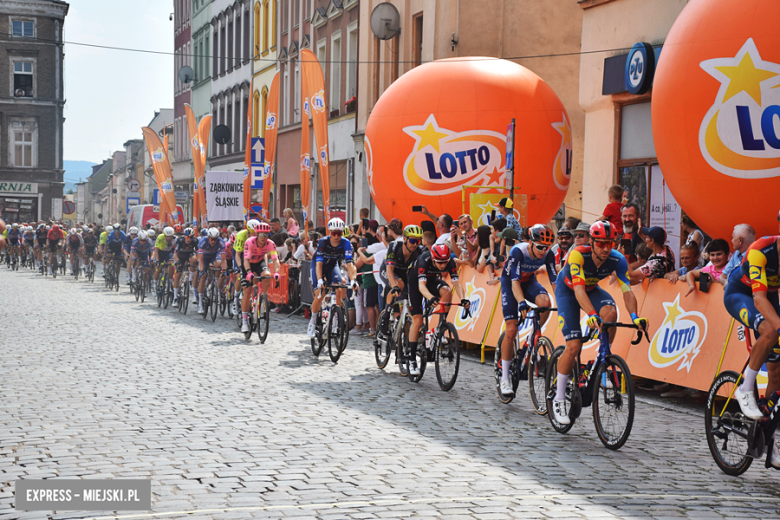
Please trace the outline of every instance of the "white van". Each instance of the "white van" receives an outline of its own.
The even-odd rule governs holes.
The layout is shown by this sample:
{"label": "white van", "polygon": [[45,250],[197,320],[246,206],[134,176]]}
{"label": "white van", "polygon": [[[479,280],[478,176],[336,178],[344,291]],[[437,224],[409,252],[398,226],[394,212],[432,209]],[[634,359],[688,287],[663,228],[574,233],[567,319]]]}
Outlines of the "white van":
{"label": "white van", "polygon": [[[141,229],[148,223],[154,226],[159,223],[159,206],[149,204],[144,205],[138,205],[130,207],[130,211],[125,229],[126,232],[130,227],[135,226]],[[181,206],[177,206],[179,217],[178,223],[184,225],[183,211]]]}

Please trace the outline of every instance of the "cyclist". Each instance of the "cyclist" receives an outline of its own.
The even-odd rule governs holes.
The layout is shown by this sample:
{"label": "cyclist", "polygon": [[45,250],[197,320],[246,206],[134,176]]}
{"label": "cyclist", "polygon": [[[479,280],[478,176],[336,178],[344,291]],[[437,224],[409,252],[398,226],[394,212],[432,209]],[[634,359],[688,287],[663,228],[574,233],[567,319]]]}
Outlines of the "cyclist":
{"label": "cyclist", "polygon": [[132,245],[138,236],[139,231],[137,227],[133,226],[128,231],[128,235],[125,236],[123,243],[123,253],[127,267],[127,284],[130,285],[130,278],[134,265],[134,261],[131,252]]}
{"label": "cyclist", "polygon": [[147,232],[140,231],[137,238],[132,242],[131,249],[131,255],[133,260],[132,279],[132,283],[137,283],[137,274],[139,267],[144,269],[144,272],[148,272],[149,266],[149,260],[153,250],[154,250],[154,242],[149,237]]}
{"label": "cyclist", "polygon": [[[580,326],[580,309],[588,315],[587,324],[590,329],[600,327],[601,321],[615,321],[617,317],[617,310],[615,302],[611,296],[597,285],[599,281],[608,277],[614,272],[623,295],[624,303],[634,324],[644,331],[648,328],[647,320],[637,317],[637,301],[631,290],[628,274],[628,265],[625,257],[614,249],[614,241],[617,236],[615,229],[609,222],[599,221],[589,227],[590,245],[577,246],[570,250],[566,264],[558,275],[555,293],[558,307],[559,321],[566,344],[565,352],[558,360],[557,386],[552,411],[557,422],[561,424],[570,424],[570,420],[564,406],[566,388],[569,376],[578,358],[582,344],[582,332]],[[614,339],[615,329],[610,329],[610,342]]]}
{"label": "cyclist", "polygon": [[43,249],[46,247],[48,231],[45,224],[41,222],[38,227],[35,233],[36,241],[35,249],[36,253],[36,257],[39,271],[43,272]]}
{"label": "cyclist", "polygon": [[[118,283],[121,267],[121,262],[123,245],[126,239],[126,235],[122,232],[120,228],[109,225],[106,228],[109,233],[106,242],[107,257],[110,255],[109,261],[114,261],[116,266],[115,275]],[[127,272],[130,273],[129,263]]]}
{"label": "cyclist", "polygon": [[[88,228],[87,232],[83,235],[83,239],[85,254],[87,260],[92,259],[97,260],[97,256],[96,252],[98,239],[96,237],[92,228]],[[84,267],[86,272],[89,263],[85,260]]]}
{"label": "cyclist", "polygon": [[72,228],[69,234],[67,235],[66,240],[67,247],[70,254],[71,275],[75,275],[76,256],[80,254],[80,251],[83,245],[83,242],[81,237],[77,232],[76,228]]}
{"label": "cyclist", "polygon": [[[754,389],[756,377],[763,364],[767,362],[768,379],[765,396],[770,397],[775,391],[780,390],[780,363],[776,356],[769,357],[773,352],[773,347],[777,347],[780,328],[780,305],[778,294],[780,287],[780,236],[762,237],[754,242],[745,253],[740,267],[731,272],[724,293],[724,304],[729,314],[755,332],[756,339],[751,349],[749,363],[744,372],[744,382],[734,391],[734,396],[738,401],[742,412],[751,419],[761,419],[763,415],[755,400]],[[773,454],[773,466],[775,458]]]}
{"label": "cyclist", "polygon": [[179,267],[174,276],[174,298],[173,305],[178,307],[178,289],[181,275],[189,265],[189,283],[192,283],[194,275],[193,270],[195,258],[195,253],[197,249],[197,242],[194,237],[195,233],[192,228],[187,228],[183,233],[181,237],[177,238],[174,248],[174,260]]}
{"label": "cyclist", "polygon": [[[224,270],[226,267],[226,263],[223,257],[223,253],[225,249],[225,243],[219,236],[219,229],[210,227],[207,231],[207,236],[200,239],[198,246],[198,261],[200,274],[198,288],[198,314],[204,314],[203,299],[207,277],[207,272],[210,267],[220,267]],[[219,284],[221,289],[223,280],[222,276],[220,276]]]}
{"label": "cyclist", "polygon": [[[171,259],[171,253],[175,245],[176,239],[174,235],[175,232],[173,227],[168,226],[164,228],[162,233],[156,238],[153,254],[154,260],[158,263],[158,267],[155,271],[154,276],[154,283],[156,284],[160,277],[161,273],[160,263],[166,262]],[[173,276],[174,264],[170,264],[167,268],[169,278]],[[158,287],[158,291],[164,288]]]}
{"label": "cyclist", "polygon": [[421,374],[416,361],[417,344],[419,337],[419,331],[423,324],[423,298],[430,301],[436,298],[441,302],[438,311],[443,314],[441,319],[446,319],[445,315],[446,311],[444,304],[451,302],[452,298],[452,291],[446,281],[442,279],[443,275],[449,274],[453,288],[460,300],[460,304],[467,310],[470,305],[470,301],[464,298],[464,292],[458,278],[458,269],[448,246],[444,244],[433,245],[430,251],[421,254],[416,263],[417,274],[410,279],[409,289],[412,323],[409,335],[410,356],[409,361],[409,373],[414,376]]}
{"label": "cyclist", "polygon": [[[257,222],[257,236],[250,237],[244,245],[243,264],[244,271],[248,273],[242,279],[241,284],[245,289],[241,304],[242,314],[242,332],[250,331],[249,322],[251,292],[248,288],[252,286],[252,277],[270,276],[271,272],[268,267],[269,259],[274,265],[274,277],[278,283],[280,277],[279,272],[280,267],[275,243],[269,239],[271,232],[270,224]],[[270,287],[270,279],[262,279],[263,292],[267,293]]]}
{"label": "cyclist", "polygon": [[33,250],[35,241],[35,234],[32,227],[28,225],[25,228],[22,237],[24,241],[24,245],[25,257],[33,254]]}
{"label": "cyclist", "polygon": [[[315,255],[315,260],[311,265],[311,277],[313,289],[315,293],[311,308],[312,316],[307,331],[309,337],[314,339],[316,332],[316,318],[321,308],[325,293],[325,284],[340,284],[342,280],[339,263],[342,259],[346,265],[348,276],[353,286],[353,290],[357,292],[356,271],[353,261],[353,252],[349,240],[343,237],[345,224],[340,218],[336,217],[329,220],[327,227],[330,235],[319,240]],[[341,305],[342,300],[346,295],[346,290],[339,288],[336,292],[337,304]]]}
{"label": "cyclist", "polygon": [[13,254],[14,252],[19,253],[19,248],[21,241],[22,232],[21,231],[18,223],[12,223],[12,226],[8,233],[7,237],[10,248],[10,253]]}
{"label": "cyclist", "polygon": [[233,314],[238,314],[239,301],[241,296],[241,292],[240,288],[243,280],[247,275],[244,265],[243,258],[243,253],[245,244],[249,237],[255,236],[257,230],[260,225],[260,221],[256,219],[250,219],[246,224],[246,228],[236,233],[236,237],[233,243],[234,255],[233,268],[235,273],[241,275],[236,277],[235,294],[235,299],[233,303]]}
{"label": "cyclist", "polygon": [[[551,302],[547,290],[536,280],[536,271],[545,266],[551,286],[555,290],[557,273],[555,256],[551,249],[555,236],[551,229],[543,224],[537,224],[528,229],[531,242],[522,242],[513,246],[509,254],[501,275],[501,300],[506,330],[501,348],[502,352],[502,367],[501,392],[505,395],[514,395],[509,370],[514,353],[513,344],[518,333],[518,320],[524,323],[529,307],[527,300],[533,301],[537,307],[551,307]],[[545,323],[549,316],[549,311],[540,314],[541,323]]]}
{"label": "cyclist", "polygon": [[64,237],[62,230],[60,230],[58,224],[53,224],[47,235],[48,247],[50,252],[51,260],[51,271],[53,272],[57,265],[56,260],[57,253],[61,243]]}
{"label": "cyclist", "polygon": [[100,253],[102,256],[101,268],[102,270],[101,276],[105,277],[105,267],[107,259],[107,250],[106,245],[108,236],[110,232],[107,227],[99,234],[98,248]]}

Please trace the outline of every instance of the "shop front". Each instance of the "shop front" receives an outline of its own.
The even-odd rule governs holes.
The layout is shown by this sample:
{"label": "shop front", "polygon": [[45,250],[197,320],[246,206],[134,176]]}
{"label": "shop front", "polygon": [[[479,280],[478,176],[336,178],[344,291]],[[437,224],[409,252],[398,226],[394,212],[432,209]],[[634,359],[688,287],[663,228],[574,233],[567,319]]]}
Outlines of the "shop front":
{"label": "shop front", "polygon": [[38,183],[8,181],[4,181],[0,183],[0,215],[4,221],[8,223],[17,222],[36,222],[40,219],[41,213],[40,209],[41,205],[42,194],[38,192]]}

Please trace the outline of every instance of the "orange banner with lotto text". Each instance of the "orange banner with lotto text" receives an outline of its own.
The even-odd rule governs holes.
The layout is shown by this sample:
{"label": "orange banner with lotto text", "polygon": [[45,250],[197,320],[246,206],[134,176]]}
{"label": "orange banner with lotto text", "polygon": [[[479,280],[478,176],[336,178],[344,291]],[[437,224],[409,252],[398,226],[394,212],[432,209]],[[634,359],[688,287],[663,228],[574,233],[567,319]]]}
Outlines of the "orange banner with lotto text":
{"label": "orange banner with lotto text", "polygon": [[310,102],[316,145],[316,154],[318,159],[320,176],[322,187],[324,217],[326,221],[330,219],[329,157],[328,130],[328,113],[323,70],[316,56],[308,49],[302,49],[300,60],[303,70],[302,77],[306,77],[307,95]]}
{"label": "orange banner with lotto text", "polygon": [[195,171],[196,195],[199,199],[198,205],[200,213],[199,224],[202,227],[207,224],[207,209],[205,193],[205,171],[207,160],[208,145],[212,119],[212,115],[205,115],[200,121],[198,125],[198,133],[200,149],[199,154],[201,159],[201,171]]}
{"label": "orange banner with lotto text", "polygon": [[[744,341],[745,329],[743,324],[736,322],[729,338],[732,317],[726,312],[723,302],[723,287],[715,282],[707,293],[695,292],[686,297],[688,286],[683,281],[672,285],[666,280],[656,280],[632,286],[632,292],[637,299],[639,316],[649,320],[650,342],[644,340],[637,345],[631,345],[637,334],[633,329],[618,329],[611,350],[626,360],[633,375],[705,391],[709,388],[716,373],[727,336],[729,340],[721,370],[741,370],[748,355]],[[473,309],[471,318],[462,319],[461,307],[451,307],[447,320],[455,325],[461,341],[479,344],[485,339],[487,347],[496,347],[504,326],[500,296],[500,285],[486,285],[489,278],[487,272],[479,274],[474,268],[462,268],[459,278]],[[629,323],[630,319],[620,288],[604,280],[599,285],[615,299],[618,312],[618,321]],[[558,329],[558,316],[552,311],[543,326],[543,334],[552,340],[556,347],[565,343]],[[596,340],[583,344],[581,359],[583,363],[595,359],[599,346]],[[555,307],[555,296],[545,272],[538,272],[537,279],[548,291]],[[522,342],[530,334],[532,323],[530,318],[520,325],[519,336]],[[766,387],[766,372],[763,368],[758,377],[759,388]],[[496,301],[496,309],[489,329],[490,314]],[[581,313],[580,323],[584,330],[586,317]]]}
{"label": "orange banner with lotto text", "polygon": [[266,104],[265,123],[265,158],[262,199],[262,210],[264,218],[270,218],[270,214],[268,206],[270,201],[276,149],[278,126],[279,96],[279,74],[277,70],[272,80]]}
{"label": "orange banner with lotto text", "polygon": [[[173,188],[171,167],[168,158],[168,150],[163,145],[155,131],[148,127],[142,127],[142,131],[155,175],[160,195],[160,208],[163,209],[163,202],[166,206],[166,214],[170,215],[171,222],[175,222],[179,220],[178,210],[175,201],[175,197]],[[163,216],[163,212],[161,210],[160,221],[163,222],[168,221],[168,218]]]}
{"label": "orange banner with lotto text", "polygon": [[309,101],[306,75],[302,76],[302,102],[304,118],[302,116],[300,159],[300,175],[302,219],[304,229],[306,228],[310,212],[310,169],[311,165],[310,146],[310,131],[309,127],[310,105]]}
{"label": "orange banner with lotto text", "polygon": [[199,193],[200,189],[197,181],[199,172],[204,169],[201,157],[201,148],[198,130],[198,123],[190,105],[186,104],[184,105],[190,144],[193,162],[194,172],[194,186],[193,209],[193,218],[201,222],[200,214],[201,210]]}

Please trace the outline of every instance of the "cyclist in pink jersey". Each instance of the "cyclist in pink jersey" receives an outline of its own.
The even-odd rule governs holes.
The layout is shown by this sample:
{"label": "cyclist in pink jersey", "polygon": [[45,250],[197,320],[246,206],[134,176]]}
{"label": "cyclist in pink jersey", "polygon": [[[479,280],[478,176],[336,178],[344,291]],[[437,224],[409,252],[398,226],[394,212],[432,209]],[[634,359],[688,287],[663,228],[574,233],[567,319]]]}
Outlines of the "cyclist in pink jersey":
{"label": "cyclist in pink jersey", "polygon": [[[276,246],[269,238],[271,232],[269,224],[261,223],[257,229],[257,235],[248,239],[244,245],[243,258],[243,263],[247,273],[246,277],[242,281],[242,285],[245,289],[242,300],[242,332],[249,332],[249,316],[251,292],[248,288],[252,286],[254,277],[271,275],[266,258],[274,264],[274,277],[278,283],[280,277],[279,272],[280,267],[277,256]],[[263,279],[262,283],[264,292],[268,292],[270,285],[270,279]]]}

